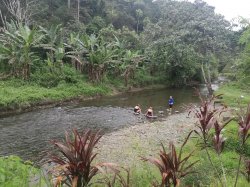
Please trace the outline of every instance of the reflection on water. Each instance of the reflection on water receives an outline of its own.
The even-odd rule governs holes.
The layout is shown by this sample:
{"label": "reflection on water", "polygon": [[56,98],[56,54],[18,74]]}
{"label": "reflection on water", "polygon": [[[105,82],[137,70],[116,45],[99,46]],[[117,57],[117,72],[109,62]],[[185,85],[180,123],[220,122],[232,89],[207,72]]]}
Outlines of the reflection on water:
{"label": "reflection on water", "polygon": [[65,130],[73,128],[84,129],[88,128],[95,129],[102,129],[104,133],[105,133],[129,126],[141,121],[146,120],[143,116],[133,116],[133,109],[134,105],[139,103],[144,111],[150,106],[152,106],[156,115],[158,115],[160,111],[164,111],[163,116],[167,116],[168,99],[171,94],[175,100],[174,110],[180,111],[183,104],[193,103],[197,101],[197,98],[193,96],[193,89],[161,89],[159,90],[146,90],[138,92],[130,93],[109,97],[105,97],[94,100],[86,101],[80,104],[73,106],[69,106],[39,110],[4,118],[0,119],[0,155],[9,155],[14,154],[19,156],[24,159],[28,159],[40,164],[47,158],[47,153],[51,148],[49,141],[53,139],[60,139],[64,134]]}
{"label": "reflection on water", "polygon": [[173,96],[175,101],[175,105],[174,106],[176,110],[181,110],[183,104],[191,103],[197,101],[197,99],[194,95],[193,89],[191,88],[175,89],[169,89],[146,90],[138,92],[133,92],[115,96],[99,98],[100,99],[87,101],[79,105],[78,107],[81,106],[118,106],[124,108],[133,108],[136,104],[140,104],[143,112],[144,111],[149,107],[151,106],[153,107],[155,111],[165,110],[168,106],[168,102],[169,96]]}

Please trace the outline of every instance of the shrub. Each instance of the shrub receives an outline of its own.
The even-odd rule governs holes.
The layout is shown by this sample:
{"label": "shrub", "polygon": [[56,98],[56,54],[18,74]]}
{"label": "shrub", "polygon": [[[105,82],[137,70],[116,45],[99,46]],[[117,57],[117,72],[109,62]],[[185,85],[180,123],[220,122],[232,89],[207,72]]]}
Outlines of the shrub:
{"label": "shrub", "polygon": [[29,186],[29,184],[31,177],[38,173],[38,169],[34,168],[30,162],[24,162],[23,160],[16,156],[10,156],[8,157],[1,157],[0,160],[0,186],[4,186],[8,187],[10,186],[12,187]]}

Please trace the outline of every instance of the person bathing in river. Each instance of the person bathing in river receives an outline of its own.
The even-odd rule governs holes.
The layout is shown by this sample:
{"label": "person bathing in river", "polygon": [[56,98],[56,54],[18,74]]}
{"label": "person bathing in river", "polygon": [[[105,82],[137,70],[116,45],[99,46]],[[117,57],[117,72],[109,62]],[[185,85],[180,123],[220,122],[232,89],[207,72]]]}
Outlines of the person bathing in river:
{"label": "person bathing in river", "polygon": [[147,117],[152,117],[153,115],[153,108],[151,107],[150,106],[145,115]]}
{"label": "person bathing in river", "polygon": [[172,96],[171,95],[168,102],[169,106],[169,110],[171,113],[172,109],[172,108],[174,104],[174,100]]}
{"label": "person bathing in river", "polygon": [[139,104],[137,104],[134,108],[134,113],[136,114],[140,114],[141,113],[141,109]]}

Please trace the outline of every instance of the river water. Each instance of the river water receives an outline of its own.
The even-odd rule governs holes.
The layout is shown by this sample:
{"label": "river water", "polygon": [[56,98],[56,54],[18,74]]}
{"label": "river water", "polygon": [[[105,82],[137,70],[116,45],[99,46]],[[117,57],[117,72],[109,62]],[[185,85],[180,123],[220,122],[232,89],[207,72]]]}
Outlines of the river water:
{"label": "river water", "polygon": [[143,112],[150,106],[153,107],[155,115],[158,115],[157,120],[160,120],[169,115],[167,111],[169,95],[172,95],[175,100],[174,111],[183,111],[182,105],[192,103],[196,103],[198,99],[193,95],[193,89],[189,88],[184,88],[180,89],[162,89],[146,90],[137,92],[127,93],[121,95],[98,98],[100,99],[89,100],[76,105],[65,106],[38,110],[34,111],[2,118],[0,118],[0,156],[11,155],[17,155],[26,160],[30,160],[39,165],[43,164],[48,158],[48,154],[53,148],[49,140],[62,140],[65,131],[72,128],[83,129],[101,129],[105,133],[118,130],[125,127],[133,125],[139,122],[147,121],[143,115],[137,116],[133,115],[133,107],[137,104],[141,105]]}

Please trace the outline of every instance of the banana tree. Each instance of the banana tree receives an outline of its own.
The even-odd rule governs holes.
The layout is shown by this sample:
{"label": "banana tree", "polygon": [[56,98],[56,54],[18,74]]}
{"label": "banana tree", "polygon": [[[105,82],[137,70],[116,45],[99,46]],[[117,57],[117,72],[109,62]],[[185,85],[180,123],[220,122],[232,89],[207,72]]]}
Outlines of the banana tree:
{"label": "banana tree", "polygon": [[61,71],[61,69],[63,65],[63,58],[66,56],[65,47],[62,41],[62,29],[61,25],[54,25],[47,29],[40,27],[41,32],[44,34],[43,44],[40,45],[44,50],[46,53],[47,58],[45,61],[51,72],[55,73],[59,71]]}
{"label": "banana tree", "polygon": [[127,50],[122,59],[122,64],[121,62],[120,68],[123,73],[121,74],[124,79],[124,83],[126,87],[128,84],[129,79],[134,77],[135,71],[138,66],[138,63],[142,61],[143,61],[143,56],[139,55],[138,52],[133,52],[129,50]]}
{"label": "banana tree", "polygon": [[124,54],[124,50],[120,49],[121,44],[115,36],[116,41],[112,42],[105,42],[102,37],[97,37],[94,35],[84,35],[80,36],[77,34],[71,34],[69,39],[65,45],[69,50],[66,55],[72,59],[72,65],[74,65],[76,69],[83,71],[83,67],[85,68],[85,72],[87,72],[89,79],[94,82],[98,82],[101,81],[105,74],[108,70],[108,64],[110,68],[113,64],[115,69],[119,69],[119,65],[118,61],[121,62],[121,59]]}
{"label": "banana tree", "polygon": [[0,48],[1,53],[0,57],[3,61],[8,63],[11,67],[12,71],[12,75],[16,76],[20,76],[24,79],[29,79],[30,75],[30,68],[33,63],[38,60],[39,60],[39,56],[34,52],[34,48],[38,47],[40,43],[41,43],[44,36],[44,35],[39,32],[36,28],[31,29],[27,26],[19,25],[17,26],[15,31],[14,29],[6,30],[2,33],[0,35],[0,43],[1,41]]}
{"label": "banana tree", "polygon": [[55,73],[59,71],[58,70],[60,71],[63,65],[63,59],[65,56],[65,50],[63,46],[57,46],[59,47],[55,48],[49,52],[45,53],[47,54],[47,59],[44,61],[46,62],[48,67],[50,68],[51,72]]}
{"label": "banana tree", "polygon": [[110,63],[114,55],[115,50],[112,47],[112,43],[105,43],[103,39],[92,34],[91,36],[85,35],[80,38],[84,45],[87,50],[87,54],[84,57],[88,74],[90,80],[97,82],[101,81],[104,76],[106,72],[106,68],[108,63]]}
{"label": "banana tree", "polygon": [[71,33],[69,39],[68,37],[67,43],[64,43],[65,48],[69,51],[65,54],[67,54],[67,57],[71,58],[71,63],[73,67],[77,70],[81,72],[83,72],[84,69],[83,68],[85,63],[84,58],[88,53],[88,51],[86,47],[85,48],[85,44],[80,37],[80,35],[75,33]]}

